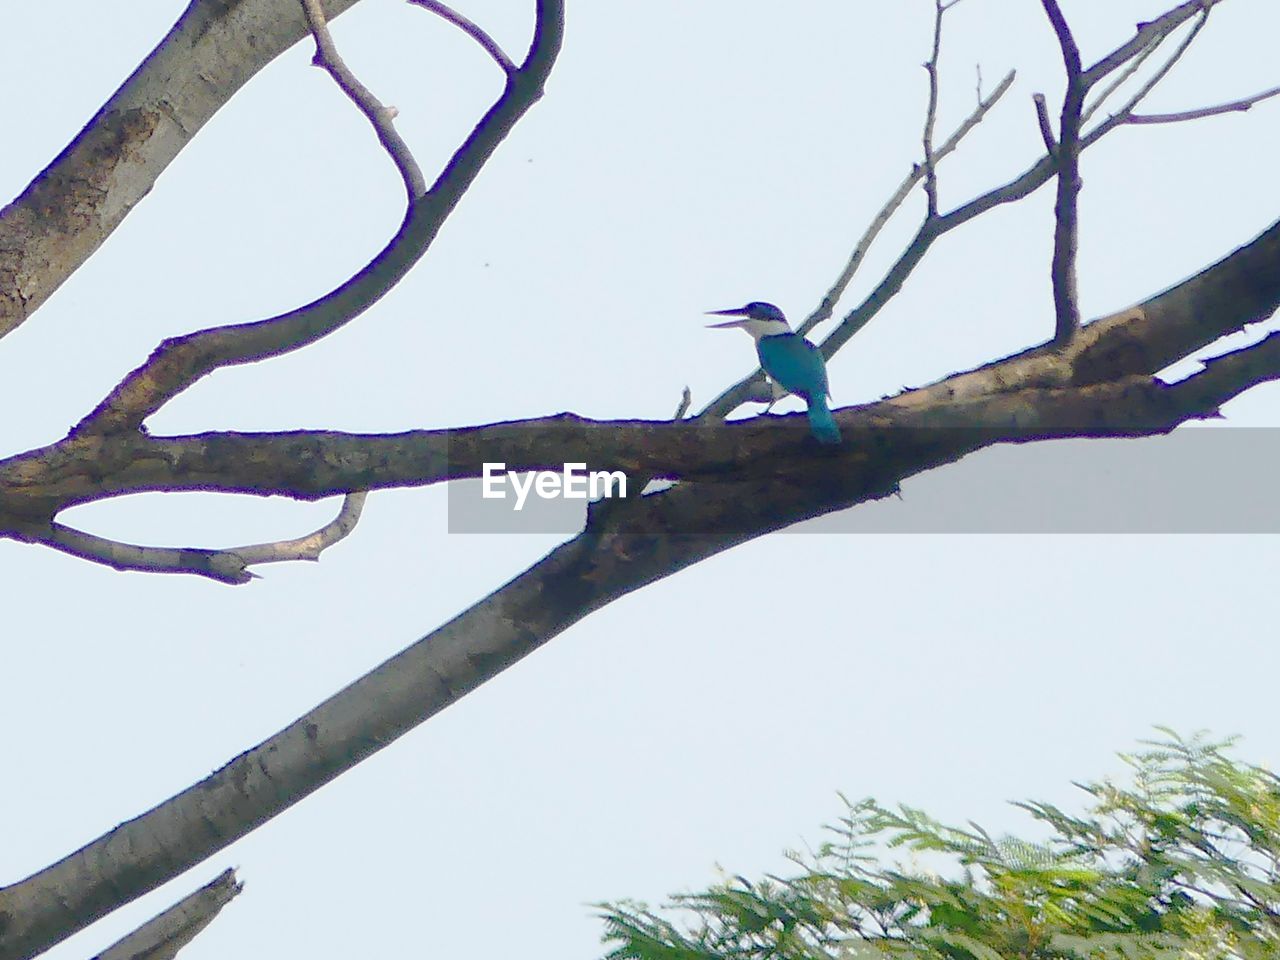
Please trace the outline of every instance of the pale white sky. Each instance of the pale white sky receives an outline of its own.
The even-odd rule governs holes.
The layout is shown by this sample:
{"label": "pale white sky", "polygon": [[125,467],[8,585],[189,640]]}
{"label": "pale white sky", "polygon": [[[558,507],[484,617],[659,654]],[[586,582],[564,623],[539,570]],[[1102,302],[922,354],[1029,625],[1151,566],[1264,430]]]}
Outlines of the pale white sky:
{"label": "pale white sky", "polygon": [[[758,540],[613,604],[247,839],[53,951],[52,958],[85,957],[232,864],[247,889],[182,956],[592,957],[600,951],[587,902],[626,896],[652,900],[714,880],[714,867],[756,876],[841,813],[836,791],[906,802],[999,831],[1025,823],[1004,801],[1030,796],[1074,804],[1070,780],[1099,776],[1156,723],[1245,735],[1245,756],[1280,763],[1270,602],[1280,543],[1244,536],[788,536]],[[749,340],[703,330],[701,311],[766,298],[803,317],[837,274],[858,234],[918,155],[931,2],[773,2],[571,3],[564,52],[543,99],[503,145],[413,275],[364,317],[307,351],[207,378],[150,422],[154,432],[321,427],[369,431],[464,425],[565,411],[602,418],[670,416],[686,383],[700,405],[751,368]],[[9,586],[0,695],[7,789],[0,791],[0,883],[15,881],[189,785],[499,585],[555,545],[556,537],[447,536],[443,487],[374,494],[356,534],[315,564],[269,567],[248,587],[115,572],[37,548],[0,540],[0,579]],[[0,451],[18,451],[56,439],[166,335],[289,309],[335,285],[380,246],[401,217],[400,182],[363,122],[301,45],[261,73],[208,125],[110,241],[32,320],[0,345]],[[1190,126],[1119,131],[1085,157],[1080,271],[1085,315],[1117,309],[1173,283],[1253,237],[1280,215],[1280,187],[1270,174],[1280,103]],[[901,295],[830,364],[835,404],[863,402],[1023,348],[1049,332],[1050,188],[941,241]],[[11,91],[0,179],[11,197],[57,152],[180,14],[183,3],[136,0],[101,17],[98,4],[70,0],[9,10],[0,88]],[[1005,102],[940,173],[944,209],[1019,171],[1040,147],[1030,94],[1059,91],[1059,51],[1034,0],[969,0],[948,19],[939,128],[945,135],[973,106],[976,64],[987,90],[1012,66],[1020,76]],[[475,46],[420,8],[368,0],[334,25],[339,47],[368,86],[401,111],[399,126],[428,170],[438,166],[499,89],[499,73]],[[75,522],[130,541],[214,546],[296,535],[326,522],[335,505],[158,494],[80,510]],[[1151,104],[1152,111],[1203,106],[1277,85],[1275,0],[1229,0]],[[1063,1],[1088,60],[1117,44],[1168,0]],[[521,4],[476,0],[461,8],[520,54],[531,17]],[[1228,406],[1228,426],[1275,426],[1280,415],[1274,384]],[[911,232],[910,215],[890,228],[846,302],[855,304]]]}

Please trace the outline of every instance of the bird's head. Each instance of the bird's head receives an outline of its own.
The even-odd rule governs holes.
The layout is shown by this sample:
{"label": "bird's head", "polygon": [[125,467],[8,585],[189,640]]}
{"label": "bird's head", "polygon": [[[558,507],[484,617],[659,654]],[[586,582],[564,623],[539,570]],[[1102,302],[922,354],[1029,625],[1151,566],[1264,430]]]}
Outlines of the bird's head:
{"label": "bird's head", "polygon": [[708,325],[711,329],[744,329],[754,337],[767,336],[785,333],[790,329],[784,314],[777,306],[767,302],[753,301],[742,307],[708,312],[708,315],[732,317],[737,318],[726,322]]}

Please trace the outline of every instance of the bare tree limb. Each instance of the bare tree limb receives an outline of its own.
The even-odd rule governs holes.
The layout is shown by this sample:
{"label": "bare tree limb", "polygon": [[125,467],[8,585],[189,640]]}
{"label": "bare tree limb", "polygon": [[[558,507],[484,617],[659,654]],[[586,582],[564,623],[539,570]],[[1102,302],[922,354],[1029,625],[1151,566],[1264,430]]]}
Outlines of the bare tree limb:
{"label": "bare tree limb", "polygon": [[348,536],[354,529],[360,519],[368,491],[357,491],[345,494],[338,514],[335,519],[310,535],[290,540],[257,544],[234,548],[229,551],[241,558],[246,565],[303,560],[316,561],[324,550]]}
{"label": "bare tree limb", "polygon": [[194,939],[242,889],[242,884],[237,881],[234,870],[227,869],[212,881],[164,911],[108,948],[93,960],[172,960],[180,950]]}
{"label": "bare tree limb", "polygon": [[1055,227],[1051,274],[1055,308],[1054,343],[1061,345],[1069,341],[1080,327],[1081,319],[1078,298],[1078,284],[1076,263],[1078,246],[1078,200],[1081,184],[1079,175],[1080,137],[1084,101],[1088,86],[1083,82],[1081,56],[1073,36],[1056,0],[1042,0],[1042,4],[1057,36],[1062,52],[1066,76],[1066,87],[1060,121],[1057,149],[1049,151],[1056,162],[1058,188],[1055,206]]}
{"label": "bare tree limb", "polygon": [[514,63],[491,36],[474,22],[438,0],[407,0],[411,4],[416,5],[435,13],[448,22],[460,28],[482,47],[508,76],[514,73],[517,69]]}
{"label": "bare tree limb", "polygon": [[78,558],[102,564],[117,570],[153,573],[181,573],[194,574],[227,584],[241,584],[249,582],[255,576],[246,570],[244,561],[233,552],[195,548],[168,548],[136,545],[107,539],[53,521],[45,535],[30,537],[31,542],[42,543]]}
{"label": "bare tree limb", "polygon": [[[193,0],[167,35],[62,152],[0,214],[0,339],[25,321],[96,250],[152,188],[163,171],[221,106],[260,70],[307,34],[307,26],[296,0]],[[331,18],[350,8],[358,0],[325,0]]]}
{"label": "bare tree limb", "polygon": [[367,492],[352,492],[345,495],[338,516],[319,530],[300,538],[221,549],[173,548],[134,545],[97,536],[56,522],[50,523],[46,531],[23,536],[29,542],[45,544],[66,553],[122,571],[194,574],[228,584],[248,583],[257,576],[246,568],[258,564],[303,560],[316,561],[325,549],[349,535],[358,522]]}
{"label": "bare tree limb", "polygon": [[1081,74],[1081,82],[1086,89],[1091,87],[1104,77],[1142,53],[1150,44],[1162,39],[1197,14],[1207,15],[1221,0],[1188,0],[1154,20],[1140,24],[1133,38],[1113,51]]}
{"label": "bare tree limb", "polygon": [[1256,104],[1280,95],[1280,87],[1275,87],[1252,96],[1213,106],[1171,113],[1141,115],[1130,113],[1125,116],[1122,122],[1129,124],[1152,124],[1177,123],[1221,115],[1226,113],[1247,111]]}
{"label": "bare tree limb", "polygon": [[396,113],[382,104],[373,94],[351,71],[338,53],[329,30],[323,8],[318,0],[300,0],[316,45],[313,63],[327,71],[341,89],[371,123],[380,142],[401,173],[410,203],[426,193],[425,176],[407,144],[395,129],[393,121]]}
{"label": "bare tree limb", "polygon": [[535,35],[524,63],[509,78],[501,96],[479,122],[426,193],[412,200],[399,231],[363,270],[323,297],[288,313],[256,322],[210,328],[164,341],[144,364],[130,373],[73,431],[78,434],[107,433],[138,429],[148,416],[207,374],[222,367],[253,362],[289,352],[325,337],[365,311],[398,283],[426,251],[446,219],[489,158],[516,123],[542,95],[544,82],[558,53],[563,35],[562,0],[538,0]]}
{"label": "bare tree limb", "polygon": [[924,186],[927,207],[926,216],[932,218],[937,216],[938,208],[937,178],[933,144],[938,102],[938,63],[940,54],[943,18],[946,8],[941,0],[935,0],[935,11],[931,54],[924,64],[928,79],[928,99],[922,141],[923,150]]}

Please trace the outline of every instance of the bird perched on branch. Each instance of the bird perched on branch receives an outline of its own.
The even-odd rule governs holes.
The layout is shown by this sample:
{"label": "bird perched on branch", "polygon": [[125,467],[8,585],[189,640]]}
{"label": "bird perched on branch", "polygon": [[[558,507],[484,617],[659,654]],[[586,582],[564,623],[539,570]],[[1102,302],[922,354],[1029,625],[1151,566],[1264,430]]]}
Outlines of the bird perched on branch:
{"label": "bird perched on branch", "polygon": [[829,391],[825,362],[820,352],[811,342],[791,330],[783,312],[777,306],[766,302],[754,301],[738,308],[708,312],[708,315],[741,318],[722,323],[707,325],[713,329],[735,328],[744,330],[754,338],[761,367],[771,380],[785,391],[796,395],[806,400],[811,431],[818,441],[827,444],[840,443],[841,437],[827,402]]}

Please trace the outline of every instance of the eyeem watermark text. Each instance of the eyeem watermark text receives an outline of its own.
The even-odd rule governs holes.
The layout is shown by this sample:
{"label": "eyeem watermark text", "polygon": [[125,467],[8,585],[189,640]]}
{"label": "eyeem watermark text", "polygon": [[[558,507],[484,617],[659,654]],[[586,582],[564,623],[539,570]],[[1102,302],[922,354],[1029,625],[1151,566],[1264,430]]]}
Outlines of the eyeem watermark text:
{"label": "eyeem watermark text", "polygon": [[508,487],[515,492],[514,511],[521,512],[531,492],[543,500],[571,499],[590,500],[627,496],[627,476],[621,471],[587,471],[585,463],[566,463],[561,471],[527,471],[523,473],[507,470],[504,462],[491,463],[485,462],[482,469],[482,499],[508,499]]}

